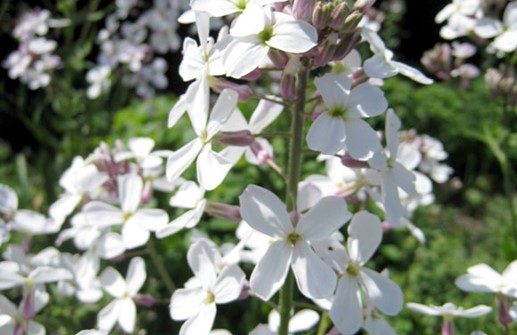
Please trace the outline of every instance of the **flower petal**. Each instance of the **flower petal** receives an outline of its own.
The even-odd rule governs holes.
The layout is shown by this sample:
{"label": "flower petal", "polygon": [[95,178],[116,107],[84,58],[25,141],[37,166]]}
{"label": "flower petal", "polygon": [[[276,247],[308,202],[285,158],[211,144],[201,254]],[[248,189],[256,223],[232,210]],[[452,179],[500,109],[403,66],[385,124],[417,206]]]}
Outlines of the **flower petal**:
{"label": "flower petal", "polygon": [[200,185],[207,190],[213,190],[221,184],[233,165],[223,156],[219,153],[212,150],[210,145],[206,145],[201,151],[197,160],[197,178]]}
{"label": "flower petal", "polygon": [[281,238],[293,231],[293,227],[285,206],[275,194],[264,188],[254,185],[249,185],[244,191],[242,195],[239,197],[241,214],[242,218],[254,229],[269,236]]}
{"label": "flower petal", "polygon": [[178,321],[185,320],[197,314],[203,304],[206,297],[206,293],[203,288],[199,287],[195,287],[193,288],[188,288],[176,289],[173,294],[171,298],[171,302],[169,308],[170,315],[172,319]]}
{"label": "flower petal", "polygon": [[173,181],[177,179],[191,164],[196,158],[204,145],[200,139],[196,138],[182,147],[178,150],[171,154],[167,161],[166,172],[168,181]]}
{"label": "flower petal", "polygon": [[216,314],[216,305],[213,303],[209,304],[202,304],[201,308],[197,314],[187,320],[182,326],[180,330],[179,335],[209,335],[211,329],[212,329]]}
{"label": "flower petal", "polygon": [[330,235],[342,227],[353,215],[348,211],[346,202],[342,198],[334,197],[326,197],[322,199],[305,214],[301,218],[296,227],[296,231],[303,235],[306,240],[315,241],[327,239]]}
{"label": "flower petal", "polygon": [[293,253],[292,267],[300,292],[307,297],[312,299],[329,298],[334,291],[337,279],[335,273],[312,249],[306,241],[300,240],[295,245]]}
{"label": "flower petal", "polygon": [[376,216],[366,211],[360,211],[354,215],[348,229],[349,234],[348,247],[349,256],[353,260],[357,261],[361,264],[365,264],[372,256],[380,244],[382,239],[382,229],[380,219]]}
{"label": "flower petal", "polygon": [[329,315],[334,324],[343,335],[351,335],[356,333],[360,328],[363,321],[363,315],[362,306],[359,289],[356,279],[345,273],[338,283],[335,297],[330,310]]}
{"label": "flower petal", "polygon": [[343,149],[346,137],[347,136],[345,124],[343,120],[330,117],[327,113],[323,113],[317,117],[317,118],[311,126],[307,135],[307,144],[310,149],[318,151],[325,154],[333,155]]}
{"label": "flower petal", "polygon": [[362,268],[360,271],[360,282],[366,294],[375,306],[384,313],[392,316],[398,314],[401,310],[403,306],[403,294],[399,286],[390,279],[389,278],[367,268]]}
{"label": "flower petal", "polygon": [[230,302],[237,299],[241,293],[243,287],[243,283],[245,279],[245,275],[243,271],[236,265],[230,265],[223,270],[219,275],[215,284],[213,292],[216,304],[222,304]]}
{"label": "flower petal", "polygon": [[103,289],[111,295],[116,298],[121,298],[125,294],[127,290],[127,286],[125,281],[122,277],[119,272],[112,267],[107,267],[102,273],[99,279]]}
{"label": "flower petal", "polygon": [[251,274],[250,282],[250,286],[257,296],[267,302],[280,288],[283,285],[288,272],[292,257],[292,248],[282,241],[277,241],[271,244],[266,253],[258,263]]}
{"label": "flower petal", "polygon": [[146,279],[146,271],[145,264],[144,260],[140,257],[135,257],[131,259],[129,264],[126,276],[127,292],[130,297],[134,297],[138,292],[143,285]]}

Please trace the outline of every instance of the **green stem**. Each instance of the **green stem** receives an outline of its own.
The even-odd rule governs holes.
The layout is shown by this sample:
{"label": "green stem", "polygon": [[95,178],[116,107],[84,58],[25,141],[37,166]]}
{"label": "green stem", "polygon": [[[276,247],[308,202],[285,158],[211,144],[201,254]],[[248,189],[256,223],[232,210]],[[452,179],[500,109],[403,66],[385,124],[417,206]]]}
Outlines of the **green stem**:
{"label": "green stem", "polygon": [[321,316],[320,321],[317,332],[317,335],[324,335],[329,325],[329,320],[328,311],[324,311]]}
{"label": "green stem", "polygon": [[[302,65],[297,74],[296,80],[297,84],[295,105],[291,115],[291,137],[288,161],[288,171],[286,197],[286,205],[288,211],[296,210],[297,197],[298,191],[298,185],[301,175],[301,164],[303,159],[304,127],[305,119],[304,112],[306,100],[306,95],[308,68],[307,59],[301,58]],[[290,269],[288,275],[284,284],[280,291],[280,325],[278,331],[278,335],[288,335],[288,326],[292,305],[293,287],[294,277]]]}
{"label": "green stem", "polygon": [[151,259],[159,274],[164,283],[167,288],[171,293],[175,290],[175,286],[168,272],[163,263],[161,258],[158,254],[152,238],[147,241],[147,249],[151,258]]}

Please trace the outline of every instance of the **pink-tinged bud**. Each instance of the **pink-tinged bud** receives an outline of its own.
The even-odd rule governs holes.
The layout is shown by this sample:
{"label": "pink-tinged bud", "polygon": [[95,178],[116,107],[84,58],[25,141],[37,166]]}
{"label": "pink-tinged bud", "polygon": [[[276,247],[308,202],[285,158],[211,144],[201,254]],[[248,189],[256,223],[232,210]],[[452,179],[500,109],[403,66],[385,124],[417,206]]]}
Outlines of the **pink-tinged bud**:
{"label": "pink-tinged bud", "polygon": [[325,335],[340,335],[341,333],[339,331],[336,327],[334,327]]}
{"label": "pink-tinged bud", "polygon": [[156,301],[156,300],[152,295],[148,294],[137,294],[134,298],[135,303],[141,306],[147,307],[151,307],[155,305]]}
{"label": "pink-tinged bud", "polygon": [[217,137],[218,142],[226,145],[237,146],[244,146],[242,147],[250,146],[254,142],[255,138],[249,130],[239,130],[241,131],[229,132],[224,132],[220,133]]}
{"label": "pink-tinged bud", "polygon": [[241,292],[237,300],[243,300],[247,299],[250,295],[250,285],[248,280],[244,280]]}
{"label": "pink-tinged bud", "polygon": [[363,161],[357,160],[351,157],[351,156],[347,154],[341,158],[341,161],[343,165],[348,167],[351,168],[368,168],[369,166],[368,162],[367,161]]}
{"label": "pink-tinged bud", "polygon": [[363,18],[364,15],[359,12],[355,11],[349,14],[345,20],[343,25],[342,28],[341,32],[345,32],[349,33],[356,32],[359,24]]}
{"label": "pink-tinged bud", "polygon": [[21,304],[22,306],[21,311],[21,315],[24,320],[30,320],[34,317],[36,312],[35,309],[35,296],[34,289],[32,288],[27,288],[24,293]]}
{"label": "pink-tinged bud", "polygon": [[287,4],[287,2],[276,2],[272,5],[274,5],[275,11],[282,12],[284,8]]}
{"label": "pink-tinged bud", "polygon": [[144,185],[141,197],[141,204],[147,204],[152,199],[153,193],[152,182],[150,181],[146,181]]}
{"label": "pink-tinged bud", "polygon": [[225,89],[232,89],[238,93],[238,97],[240,102],[244,102],[248,101],[253,94],[252,89],[247,85],[238,84],[223,78],[218,77],[214,79],[212,86],[215,92],[221,93]]}
{"label": "pink-tinged bud", "polygon": [[233,222],[240,222],[242,219],[240,214],[240,210],[239,206],[231,205],[226,204],[217,202],[207,201],[205,208],[205,212],[210,215],[215,216],[226,219]]}
{"label": "pink-tinged bud", "polygon": [[301,217],[301,215],[298,211],[294,210],[289,213],[290,219],[294,227],[296,227]]}
{"label": "pink-tinged bud", "polygon": [[442,325],[442,330],[441,334],[444,335],[454,335],[454,327],[452,319],[450,318],[445,317],[443,320]]}
{"label": "pink-tinged bud", "polygon": [[369,78],[366,74],[362,68],[347,76],[352,82],[352,88],[356,87],[361,84],[366,82],[370,79]]}
{"label": "pink-tinged bud", "polygon": [[391,224],[387,221],[385,220],[381,222],[381,226],[384,234],[385,233],[390,232],[393,228]]}
{"label": "pink-tinged bud", "polygon": [[296,79],[294,75],[284,73],[282,76],[281,81],[281,93],[283,98],[287,100],[292,100],[296,99]]}
{"label": "pink-tinged bud", "polygon": [[309,21],[307,20],[311,19],[315,4],[315,0],[294,0],[294,2],[292,6],[292,14],[296,20],[304,20]]}
{"label": "pink-tinged bud", "polygon": [[330,20],[331,13],[330,4],[323,4],[322,2],[318,2],[315,6],[312,15],[312,23],[315,28],[319,31],[323,30],[327,25]]}
{"label": "pink-tinged bud", "polygon": [[508,326],[512,320],[512,319],[509,312],[510,310],[510,302],[507,296],[499,295],[498,298],[498,319],[501,324],[507,330]]}
{"label": "pink-tinged bud", "polygon": [[365,13],[372,7],[375,2],[375,0],[358,0],[354,3],[353,8],[353,10],[357,10],[361,12],[361,13]]}
{"label": "pink-tinged bud", "polygon": [[253,81],[257,80],[262,74],[262,72],[260,69],[256,69],[254,70],[243,77],[241,78],[242,80]]}
{"label": "pink-tinged bud", "polygon": [[355,46],[360,42],[361,38],[360,34],[357,30],[356,32],[350,34],[346,34],[346,35],[342,37],[337,47],[336,51],[334,55],[333,60],[338,61],[336,60],[341,60],[346,57]]}
{"label": "pink-tinged bud", "polygon": [[335,7],[334,7],[330,15],[330,26],[334,29],[338,31],[340,31],[343,25],[343,23],[346,19],[350,12],[350,8],[346,2],[342,2]]}
{"label": "pink-tinged bud", "polygon": [[253,153],[257,159],[260,165],[267,165],[269,161],[272,161],[273,159],[272,153],[261,145],[258,141],[254,141],[251,145],[250,147]]}
{"label": "pink-tinged bud", "polygon": [[270,49],[268,55],[275,67],[280,68],[284,68],[287,64],[289,60],[289,59],[288,55],[284,52],[280,50],[276,49]]}
{"label": "pink-tinged bud", "polygon": [[336,42],[328,39],[321,44],[317,47],[318,53],[318,55],[314,57],[314,67],[319,67],[327,65],[334,57],[335,53],[336,53],[337,47]]}

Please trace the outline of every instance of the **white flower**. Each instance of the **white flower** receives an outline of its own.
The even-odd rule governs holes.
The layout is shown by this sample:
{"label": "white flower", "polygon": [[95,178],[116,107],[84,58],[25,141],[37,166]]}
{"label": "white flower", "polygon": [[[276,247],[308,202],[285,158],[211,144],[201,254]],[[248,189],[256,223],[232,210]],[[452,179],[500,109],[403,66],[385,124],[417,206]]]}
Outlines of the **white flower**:
{"label": "white flower", "polygon": [[109,204],[98,201],[93,201],[85,205],[83,209],[87,220],[94,222],[97,226],[104,227],[117,224],[123,224],[122,231],[122,237],[127,248],[129,249],[144,245],[148,240],[150,236],[150,231],[156,231],[165,225],[168,220],[168,216],[166,212],[160,209],[139,209],[143,187],[143,182],[141,177],[135,174],[130,174],[119,177],[118,184],[120,209]]}
{"label": "white flower", "polygon": [[243,12],[234,22],[230,30],[233,40],[230,42],[225,50],[223,60],[227,75],[232,77],[239,78],[249,73],[259,66],[266,57],[271,47],[277,49],[287,52],[296,54],[306,52],[317,45],[317,32],[315,28],[306,22],[300,20],[296,20],[291,16],[284,13],[275,12],[268,6],[263,7],[255,3],[249,3]]}
{"label": "white flower", "polygon": [[199,184],[207,190],[212,190],[219,186],[233,165],[220,153],[213,150],[211,142],[214,137],[220,130],[223,124],[229,117],[236,107],[237,101],[237,94],[234,90],[225,89],[219,97],[208,118],[208,111],[197,111],[197,114],[193,113],[189,114],[195,131],[198,137],[185,145],[169,156],[167,163],[166,174],[169,182],[179,177],[191,164],[197,157],[197,177]]}
{"label": "white flower", "polygon": [[517,49],[517,1],[508,3],[503,15],[503,21],[488,18],[484,18],[477,21],[474,27],[474,32],[481,37],[486,38],[490,38],[495,37],[495,38],[491,45],[496,49],[507,53],[511,53]]}
{"label": "white flower", "polygon": [[197,12],[208,12],[211,16],[218,17],[240,12],[244,11],[249,4],[267,5],[276,2],[282,2],[287,0],[192,0],[191,5],[192,9]]}
{"label": "white flower", "polygon": [[344,200],[336,197],[328,197],[321,200],[305,214],[301,216],[299,222],[293,224],[283,203],[271,191],[250,184],[239,198],[242,218],[254,229],[273,238],[274,242],[270,246],[253,271],[250,281],[251,288],[257,296],[266,301],[283,285],[290,266],[293,271],[300,291],[306,296],[312,298],[320,298],[329,297],[334,291],[336,280],[336,276],[332,269],[318,256],[312,248],[310,242],[325,240],[348,221],[351,215]]}
{"label": "white flower", "polygon": [[315,82],[327,109],[314,122],[307,135],[307,143],[310,148],[329,155],[334,155],[346,146],[348,152],[353,158],[362,160],[370,158],[376,150],[380,149],[380,142],[376,133],[367,122],[362,119],[379,115],[385,112],[388,105],[383,93],[380,89],[367,83],[352,88],[352,82],[344,75],[329,74],[316,78]]}
{"label": "white flower", "polygon": [[349,226],[349,237],[347,243],[347,249],[337,249],[334,255],[336,265],[342,274],[337,285],[336,293],[329,314],[335,325],[343,335],[355,334],[363,324],[363,311],[361,297],[361,289],[375,307],[387,315],[397,315],[402,308],[403,296],[401,289],[390,279],[364,266],[372,256],[382,241],[382,228],[379,218],[363,210],[355,214]]}
{"label": "white flower", "polygon": [[465,291],[472,292],[501,293],[509,297],[517,298],[517,261],[514,261],[508,265],[501,275],[488,265],[484,264],[480,264],[467,268],[467,274],[460,276],[455,283],[459,288]]}
{"label": "white flower", "polygon": [[91,99],[95,99],[103,93],[108,92],[111,86],[111,81],[110,77],[111,73],[111,67],[107,65],[99,65],[87,71],[86,80],[90,85],[87,90],[87,96]]}
{"label": "white flower", "polygon": [[193,244],[190,249],[187,256],[189,265],[195,275],[195,284],[185,288],[176,290],[171,297],[170,310],[170,315],[173,320],[187,320],[181,327],[179,335],[208,335],[211,331],[217,310],[216,304],[222,304],[230,302],[237,299],[240,295],[245,277],[244,272],[236,265],[229,265],[219,272],[218,265],[220,262],[220,255],[213,245],[202,239]]}
{"label": "white flower", "polygon": [[470,16],[474,15],[480,8],[481,4],[481,0],[453,0],[453,2],[448,4],[436,15],[435,22],[437,23],[441,23],[448,19],[449,19],[455,15]]}
{"label": "white flower", "polygon": [[[4,296],[0,295],[0,334],[21,334],[20,330],[23,329],[27,331],[22,334],[31,335],[44,335],[46,332],[44,326],[39,323],[32,320],[25,320],[22,306],[17,307]],[[34,309],[33,314],[35,314],[41,310],[49,301],[49,296],[47,292],[35,290],[34,295]]]}
{"label": "white flower", "polygon": [[[290,318],[288,326],[289,335],[290,334],[307,331],[311,328],[318,322],[320,318],[318,313],[313,310],[304,309],[299,311]],[[259,325],[248,335],[277,335],[280,324],[280,314],[276,310],[272,310],[269,314],[268,321],[268,325]]]}
{"label": "white flower", "polygon": [[125,333],[132,333],[135,327],[136,315],[136,307],[133,300],[144,283],[146,279],[145,261],[140,257],[136,257],[130,260],[125,281],[117,270],[111,267],[106,268],[100,276],[100,281],[103,289],[115,298],[115,299],[100,311],[97,318],[98,327],[103,331],[109,332],[117,322]]}
{"label": "white flower", "polygon": [[155,144],[153,139],[146,137],[135,137],[128,140],[129,151],[125,151],[117,152],[114,157],[115,162],[119,162],[131,159],[135,159],[140,167],[144,170],[159,169],[163,163],[163,157],[167,157],[173,152],[163,150],[151,152]]}
{"label": "white flower", "polygon": [[190,181],[185,181],[171,198],[169,204],[173,207],[190,209],[168,224],[157,231],[155,235],[159,238],[163,238],[173,234],[184,228],[192,228],[197,225],[203,215],[206,204],[206,199],[204,198],[205,190],[194,182]]}
{"label": "white flower", "polygon": [[375,55],[368,59],[364,63],[364,71],[369,77],[382,79],[394,76],[399,73],[419,83],[427,85],[433,83],[433,80],[425,76],[418,70],[403,63],[392,60],[393,56],[393,52],[386,48],[385,44],[377,33],[369,29],[362,29],[362,36],[367,40],[370,45],[370,48]]}
{"label": "white flower", "polygon": [[491,312],[492,308],[488,306],[484,305],[480,305],[467,309],[466,310],[451,303],[446,303],[442,306],[429,305],[429,306],[416,303],[407,303],[406,306],[410,309],[418,313],[427,315],[436,316],[442,316],[446,318],[459,317],[470,318],[474,318],[482,316],[487,314]]}
{"label": "white flower", "polygon": [[[399,193],[399,187],[412,197],[418,193],[415,187],[416,176],[410,169],[415,168],[420,161],[420,157],[417,151],[413,150],[405,151],[409,155],[404,156],[402,150],[399,156],[399,148],[398,131],[401,125],[400,121],[392,109],[389,108],[386,119],[386,128],[385,132],[388,154],[383,150],[378,151],[370,161],[370,165],[374,168],[380,171],[382,198],[382,203],[386,212],[386,215],[391,225],[398,227],[402,225],[401,221],[404,215],[404,210]],[[404,165],[400,162],[405,162],[406,166]]]}

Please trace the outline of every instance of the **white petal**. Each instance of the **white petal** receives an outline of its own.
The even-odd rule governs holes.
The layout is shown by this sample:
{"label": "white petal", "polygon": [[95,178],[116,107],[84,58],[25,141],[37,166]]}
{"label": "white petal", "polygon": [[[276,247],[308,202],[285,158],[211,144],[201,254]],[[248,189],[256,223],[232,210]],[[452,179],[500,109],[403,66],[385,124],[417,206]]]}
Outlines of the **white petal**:
{"label": "white petal", "polygon": [[145,264],[144,260],[140,257],[135,257],[130,261],[126,277],[127,291],[130,297],[134,297],[143,285],[146,279],[146,271]]}
{"label": "white petal", "polygon": [[334,291],[337,279],[335,273],[311,248],[306,241],[301,240],[296,243],[294,248],[292,264],[293,271],[299,288],[301,293],[307,297],[312,299],[329,298]]}
{"label": "white petal", "polygon": [[212,304],[203,304],[201,308],[197,314],[187,320],[181,327],[179,335],[209,335],[211,328],[212,330],[213,323],[215,319],[216,313],[216,306],[213,302]]}
{"label": "white petal", "polygon": [[326,197],[321,200],[305,214],[301,218],[296,227],[296,231],[303,235],[306,240],[315,241],[327,239],[330,235],[341,228],[352,216],[350,212],[348,211],[346,202],[342,198],[334,197]]}
{"label": "white petal", "polygon": [[373,117],[381,114],[385,112],[388,106],[388,103],[381,89],[368,83],[364,83],[352,89],[347,106],[350,106],[349,115],[354,118],[361,117]]}
{"label": "white petal", "polygon": [[219,153],[212,151],[210,145],[206,145],[201,151],[197,160],[197,178],[200,185],[207,190],[212,190],[221,184],[233,165],[224,157]]}
{"label": "white petal", "polygon": [[109,233],[103,234],[96,244],[96,251],[99,256],[104,259],[112,259],[116,257],[121,255],[126,249],[121,235],[116,233],[110,232]]}
{"label": "white petal", "polygon": [[354,215],[348,229],[350,236],[348,242],[348,251],[351,259],[360,262],[360,264],[365,264],[372,256],[380,244],[382,239],[382,228],[380,220],[378,217],[366,211],[360,211]]}
{"label": "white petal", "polygon": [[230,42],[225,51],[224,58],[224,65],[228,76],[239,78],[249,73],[259,66],[264,59],[265,59],[270,48],[260,43],[255,36],[248,36],[250,37],[237,38]]}
{"label": "white petal", "polygon": [[186,94],[187,110],[192,126],[196,134],[200,135],[201,133],[206,127],[208,116],[209,100],[210,92],[208,81],[206,75],[202,75],[188,87]]}
{"label": "white petal", "polygon": [[269,236],[280,238],[286,236],[293,231],[293,227],[285,206],[275,194],[264,188],[254,185],[249,185],[239,198],[240,202],[240,209],[242,218],[254,229]]}
{"label": "white petal", "polygon": [[203,198],[204,194],[204,190],[198,186],[195,182],[191,181],[185,181],[176,192],[170,199],[169,203],[171,207],[188,208],[194,208],[199,200]]}
{"label": "white petal", "polygon": [[209,139],[216,135],[216,133],[220,130],[222,126],[228,119],[231,115],[237,105],[238,95],[236,91],[229,89],[224,89],[220,94],[211,112],[206,130],[207,132],[207,136]]}
{"label": "white petal", "polygon": [[441,311],[440,311],[434,306],[428,306],[417,303],[408,303],[407,302],[406,307],[411,310],[421,314],[435,316],[442,315]]}
{"label": "white petal", "polygon": [[483,38],[491,38],[501,34],[503,30],[503,26],[501,22],[497,20],[488,18],[483,18],[478,20],[477,20],[475,24],[474,29],[475,34]]}
{"label": "white petal", "polygon": [[18,200],[16,192],[13,189],[6,185],[0,184],[0,212],[5,214],[9,214],[14,211],[18,208]]}
{"label": "white petal", "polygon": [[134,303],[131,299],[126,298],[119,301],[119,309],[118,322],[123,331],[127,333],[133,333],[135,325],[136,319],[136,307]]}
{"label": "white petal", "polygon": [[166,169],[167,178],[169,181],[173,181],[177,179],[191,164],[196,158],[201,150],[203,146],[202,141],[198,139],[194,139],[172,154],[168,159]]}
{"label": "white petal", "polygon": [[266,43],[271,47],[291,53],[303,53],[308,51],[317,45],[318,35],[316,29],[305,21],[287,21],[274,25],[273,30],[273,35]]}
{"label": "white petal", "polygon": [[396,159],[398,150],[399,142],[399,130],[401,126],[401,122],[391,107],[387,112],[385,126],[385,135],[388,151],[392,160]]}
{"label": "white petal", "polygon": [[330,310],[329,315],[334,324],[343,335],[351,335],[356,333],[361,326],[363,319],[363,313],[359,290],[356,279],[350,276],[345,273],[338,283],[335,297]]}
{"label": "white petal", "polygon": [[188,263],[197,278],[202,281],[204,288],[212,288],[216,280],[216,267],[220,260],[220,256],[218,250],[214,246],[203,239],[199,239],[195,244],[190,247],[187,255]]}
{"label": "white petal", "polygon": [[18,314],[18,310],[17,306],[16,306],[4,296],[0,294],[0,314],[6,314],[10,316],[15,316]]}
{"label": "white petal", "polygon": [[257,134],[259,133],[273,122],[280,114],[283,110],[284,107],[282,105],[278,104],[262,99],[257,106],[254,111],[251,117],[249,124],[250,129],[252,133]]}
{"label": "white petal", "polygon": [[163,227],[167,224],[169,220],[168,215],[164,210],[158,209],[149,209],[141,209],[136,212],[129,220],[133,221],[141,227],[146,230],[155,231]]}
{"label": "white petal", "polygon": [[169,113],[168,120],[168,126],[169,128],[173,127],[184,114],[186,112],[187,108],[187,103],[186,94],[185,94],[181,96],[172,108]]}
{"label": "white petal", "polygon": [[108,332],[112,329],[116,322],[120,312],[120,306],[118,300],[114,300],[106,306],[98,313],[97,318],[97,323],[98,327],[101,331]]}
{"label": "white petal", "polygon": [[421,84],[428,85],[432,84],[433,80],[425,76],[423,73],[416,69],[412,67],[400,62],[392,61],[391,63],[398,71],[401,74]]}
{"label": "white petal", "polygon": [[340,119],[331,118],[327,113],[323,113],[316,119],[310,128],[307,137],[307,143],[310,149],[318,151],[325,154],[333,155],[343,149],[345,141],[347,135],[346,130],[345,123]]}
{"label": "white petal", "polygon": [[398,186],[411,196],[416,196],[417,192],[415,186],[416,178],[415,174],[407,169],[401,164],[397,162],[394,162],[392,171]]}
{"label": "white petal", "polygon": [[195,0],[191,2],[191,6],[194,11],[201,11],[208,12],[212,16],[219,17],[234,13],[239,11],[239,9],[234,2],[226,0]]}
{"label": "white petal", "polygon": [[515,51],[517,48],[517,27],[510,31],[506,31],[496,38],[492,44],[495,48],[504,52],[508,52],[509,53]]}
{"label": "white petal", "polygon": [[213,293],[215,297],[215,302],[218,304],[222,304],[230,302],[237,299],[240,296],[245,278],[244,272],[236,265],[230,265],[223,270],[220,274],[215,285]]}
{"label": "white petal", "polygon": [[148,241],[150,236],[150,232],[142,227],[140,225],[137,221],[129,220],[124,225],[121,232],[124,243],[127,249],[131,249],[142,246]]}
{"label": "white petal", "polygon": [[107,267],[102,273],[99,279],[103,289],[111,295],[116,298],[121,298],[125,294],[127,290],[127,286],[125,281],[122,277],[118,271],[111,267]]}
{"label": "white petal", "polygon": [[141,177],[135,174],[130,174],[123,177],[119,178],[119,197],[122,210],[126,213],[134,213],[140,204],[143,186],[143,182]]}
{"label": "white petal", "polygon": [[362,268],[360,271],[360,281],[365,291],[365,293],[376,307],[384,313],[388,315],[395,315],[399,313],[403,306],[403,294],[399,286],[392,281],[391,279],[367,268]]}
{"label": "white petal", "polygon": [[171,318],[178,321],[185,320],[197,314],[203,304],[206,297],[206,293],[203,288],[199,287],[189,288],[179,289],[175,290],[171,298],[171,302],[169,308]]}
{"label": "white petal", "polygon": [[321,77],[316,77],[314,81],[315,81],[316,86],[324,101],[326,106],[330,108],[337,106],[343,106],[347,104],[350,91],[352,83],[346,76],[338,74],[329,73]]}
{"label": "white petal", "polygon": [[288,328],[290,333],[302,332],[308,330],[314,326],[320,319],[319,315],[316,311],[308,309],[304,309],[299,311],[290,319]]}
{"label": "white petal", "polygon": [[235,19],[230,30],[230,35],[237,37],[242,37],[250,35],[256,35],[263,31],[266,25],[266,17],[265,8],[255,3],[251,2],[246,7],[242,13]]}
{"label": "white petal", "polygon": [[95,225],[98,227],[104,227],[116,224],[119,224],[123,222],[123,214],[122,210],[111,205],[98,201],[91,201],[86,204],[83,208],[84,218],[88,224]]}
{"label": "white petal", "polygon": [[345,124],[345,129],[347,136],[345,140],[347,151],[354,158],[360,160],[366,160],[373,157],[374,153],[380,149],[381,149],[381,144],[376,132],[373,129],[368,123],[361,119],[349,119]]}
{"label": "white petal", "polygon": [[388,78],[396,75],[398,72],[391,64],[391,62],[388,64],[382,54],[376,54],[364,62],[364,70],[367,75],[372,78],[376,78],[381,79]]}
{"label": "white petal", "polygon": [[466,310],[455,313],[455,315],[467,318],[476,318],[487,314],[491,312],[493,308],[485,305],[480,305]]}
{"label": "white petal", "polygon": [[292,248],[282,241],[277,241],[270,245],[270,246],[266,253],[253,270],[250,280],[250,287],[261,300],[268,301],[280,288],[284,283],[288,271],[292,256]]}
{"label": "white petal", "polygon": [[403,216],[403,208],[400,199],[398,191],[397,180],[393,172],[394,171],[390,171],[382,172],[382,202],[386,212],[387,218],[390,224],[395,227],[400,227],[402,223],[400,221]]}
{"label": "white petal", "polygon": [[65,193],[56,201],[50,206],[49,211],[49,215],[54,218],[64,218],[68,216],[77,206],[80,202],[83,196],[74,194],[69,194]]}
{"label": "white petal", "polygon": [[37,283],[47,283],[59,281],[64,280],[73,280],[73,274],[68,270],[64,268],[56,268],[44,266],[40,266],[33,270],[28,276]]}

